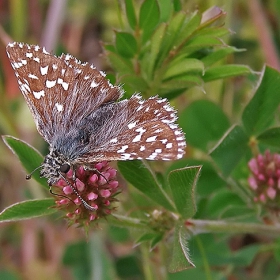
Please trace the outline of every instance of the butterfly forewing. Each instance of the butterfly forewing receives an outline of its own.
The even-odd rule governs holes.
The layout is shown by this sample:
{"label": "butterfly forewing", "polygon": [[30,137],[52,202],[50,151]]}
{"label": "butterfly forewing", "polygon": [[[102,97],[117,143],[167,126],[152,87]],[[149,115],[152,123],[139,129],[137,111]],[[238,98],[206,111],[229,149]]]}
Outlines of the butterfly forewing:
{"label": "butterfly forewing", "polygon": [[[147,100],[143,100],[140,95],[135,95],[128,99],[117,102],[122,95],[122,90],[117,86],[112,86],[103,74],[87,63],[82,64],[76,59],[68,54],[57,57],[48,53],[42,48],[19,43],[8,44],[7,51],[19,83],[20,88],[34,117],[39,132],[50,145],[51,149],[50,158],[55,157],[53,151],[57,151],[60,157],[64,159],[72,165],[89,165],[95,162],[106,160],[130,160],[134,159],[167,160],[179,159],[183,156],[186,144],[184,134],[175,122],[177,118],[175,110],[170,106],[167,100],[156,97],[152,97]],[[53,175],[47,175],[49,179]]]}
{"label": "butterfly forewing", "polygon": [[47,142],[51,144],[53,136],[61,130],[60,128],[67,126],[72,119],[78,120],[83,118],[89,114],[102,104],[115,101],[122,96],[122,92],[119,87],[114,87],[105,79],[103,74],[87,63],[82,64],[76,59],[69,55],[64,55],[57,57],[36,46],[19,43],[15,43],[7,45],[7,52],[19,83],[19,87],[32,113],[39,132]]}

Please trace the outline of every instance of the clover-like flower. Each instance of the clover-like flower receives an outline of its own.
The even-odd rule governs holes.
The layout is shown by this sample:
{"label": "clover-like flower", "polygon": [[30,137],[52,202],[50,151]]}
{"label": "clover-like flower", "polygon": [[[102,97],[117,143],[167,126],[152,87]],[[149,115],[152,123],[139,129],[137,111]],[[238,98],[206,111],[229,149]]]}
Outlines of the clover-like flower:
{"label": "clover-like flower", "polygon": [[[118,192],[119,194],[119,185],[116,179],[116,170],[109,166],[107,162],[99,162],[94,165],[92,170],[85,170],[82,166],[78,167],[75,173],[75,177],[73,180],[73,170],[71,169],[66,175],[66,179],[62,178],[53,186],[54,188],[53,192],[57,194],[56,199],[56,206],[57,208],[66,212],[66,216],[69,222],[69,225],[77,224],[78,225],[87,226],[92,222],[109,215],[116,208],[111,204],[117,200],[115,197]],[[85,207],[85,203],[91,208],[90,210]],[[76,196],[78,192],[80,197]]]}
{"label": "clover-like flower", "polygon": [[248,164],[250,170],[252,174],[248,179],[249,185],[255,194],[254,199],[257,202],[268,204],[271,206],[276,206],[280,201],[280,154],[274,153],[276,154],[271,154],[271,152],[267,150],[264,155],[260,154],[250,160]]}

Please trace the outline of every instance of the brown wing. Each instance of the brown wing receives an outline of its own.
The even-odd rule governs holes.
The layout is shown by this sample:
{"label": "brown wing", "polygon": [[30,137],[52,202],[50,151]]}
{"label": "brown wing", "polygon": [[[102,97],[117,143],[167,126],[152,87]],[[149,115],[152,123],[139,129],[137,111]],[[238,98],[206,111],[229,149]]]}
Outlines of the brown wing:
{"label": "brown wing", "polygon": [[107,120],[103,125],[94,138],[94,142],[90,143],[89,153],[81,155],[75,162],[86,164],[106,160],[130,160],[137,159],[160,160],[172,160],[182,158],[186,144],[184,134],[175,122],[177,118],[176,113],[166,100],[156,97],[152,97],[147,100],[142,100],[139,95],[135,95],[129,99],[119,102],[112,117]]}
{"label": "brown wing", "polygon": [[19,83],[19,87],[27,103],[35,121],[38,131],[47,142],[51,143],[53,137],[56,132],[59,132],[61,127],[71,126],[72,120],[78,121],[88,115],[102,104],[109,102],[115,101],[121,97],[122,93],[119,87],[112,86],[103,73],[96,70],[93,66],[86,63],[82,64],[69,54],[57,57],[46,52],[44,48],[37,46],[20,43],[10,43],[7,47],[7,53]]}

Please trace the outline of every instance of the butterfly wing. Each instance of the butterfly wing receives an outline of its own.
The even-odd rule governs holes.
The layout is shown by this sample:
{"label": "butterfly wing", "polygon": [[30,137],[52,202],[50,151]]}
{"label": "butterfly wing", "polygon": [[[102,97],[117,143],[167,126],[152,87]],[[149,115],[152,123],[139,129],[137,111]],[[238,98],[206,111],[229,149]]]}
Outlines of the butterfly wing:
{"label": "butterfly wing", "polygon": [[137,159],[160,160],[172,160],[182,158],[186,144],[184,134],[175,122],[177,118],[175,110],[169,104],[167,100],[156,97],[152,97],[147,100],[142,100],[139,95],[133,95],[130,99],[119,102],[113,110],[113,114],[105,121],[99,129],[95,129],[96,134],[88,146],[90,151],[77,158],[77,162],[87,164],[105,160],[130,160]]}
{"label": "butterfly wing", "polygon": [[86,63],[82,64],[70,55],[64,55],[57,57],[49,54],[42,48],[19,43],[14,43],[7,46],[7,52],[18,79],[19,86],[33,115],[38,131],[50,145],[52,150],[56,150],[73,164],[88,164],[105,160],[130,160],[135,159],[166,160],[177,159],[183,156],[186,144],[183,132],[175,123],[177,118],[176,113],[165,99],[153,97],[143,101],[139,95],[135,95],[127,100],[116,102],[123,94],[119,87],[111,85],[105,78],[103,73]]}
{"label": "butterfly wing", "polygon": [[37,46],[20,43],[10,43],[7,47],[7,53],[19,83],[19,87],[27,103],[35,121],[38,131],[47,142],[51,144],[54,136],[66,127],[70,128],[74,119],[76,123],[88,115],[102,104],[113,102],[120,98],[122,93],[119,87],[113,87],[108,80],[104,78],[104,74],[87,63],[82,64],[76,59],[68,54],[57,57],[46,52],[45,49]]}

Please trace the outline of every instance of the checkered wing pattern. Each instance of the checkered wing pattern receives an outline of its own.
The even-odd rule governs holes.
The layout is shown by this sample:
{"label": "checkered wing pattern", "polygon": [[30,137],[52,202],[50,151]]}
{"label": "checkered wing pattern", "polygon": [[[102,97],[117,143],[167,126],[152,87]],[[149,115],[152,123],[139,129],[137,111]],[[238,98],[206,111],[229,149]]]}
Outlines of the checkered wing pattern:
{"label": "checkered wing pattern", "polygon": [[120,87],[112,85],[105,77],[104,73],[97,70],[87,63],[82,63],[68,54],[57,57],[50,54],[40,47],[19,43],[12,43],[7,46],[7,52],[19,83],[19,87],[32,113],[39,132],[50,145],[52,151],[56,150],[68,162],[72,164],[80,164],[89,165],[95,162],[106,160],[130,160],[137,159],[160,160],[169,160],[178,159],[183,156],[186,144],[184,134],[175,122],[177,118],[175,110],[171,107],[166,99],[155,97],[144,100],[137,93],[129,99],[118,101],[122,94]]}

